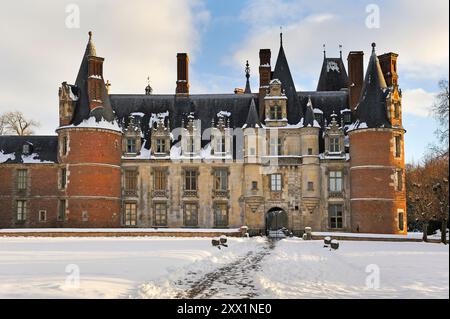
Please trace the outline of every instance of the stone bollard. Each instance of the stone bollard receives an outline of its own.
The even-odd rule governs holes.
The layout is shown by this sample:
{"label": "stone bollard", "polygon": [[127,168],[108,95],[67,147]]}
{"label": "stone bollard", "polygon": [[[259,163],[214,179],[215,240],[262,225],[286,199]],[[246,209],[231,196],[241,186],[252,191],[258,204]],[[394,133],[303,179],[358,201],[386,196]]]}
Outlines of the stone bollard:
{"label": "stone bollard", "polygon": [[306,240],[312,240],[312,228],[310,227],[305,227]]}
{"label": "stone bollard", "polygon": [[329,238],[328,236],[324,238],[324,245],[326,246],[330,245],[332,240],[330,236]]}
{"label": "stone bollard", "polygon": [[241,236],[243,237],[247,237],[246,234],[248,234],[248,226],[241,226],[239,231],[240,231]]}
{"label": "stone bollard", "polygon": [[333,250],[337,250],[339,247],[339,242],[337,240],[333,239],[332,241],[331,239],[331,247]]}

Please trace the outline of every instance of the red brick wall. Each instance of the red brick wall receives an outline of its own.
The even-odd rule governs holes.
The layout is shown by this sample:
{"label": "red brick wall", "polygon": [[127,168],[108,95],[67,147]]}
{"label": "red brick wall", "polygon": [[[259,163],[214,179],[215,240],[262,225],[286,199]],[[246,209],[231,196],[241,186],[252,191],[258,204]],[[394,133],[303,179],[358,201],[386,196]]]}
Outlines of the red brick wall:
{"label": "red brick wall", "polygon": [[[388,129],[370,129],[350,132],[351,180],[351,205],[352,231],[366,233],[384,233],[393,234],[406,233],[406,203],[404,179],[404,156],[403,145],[400,159],[395,157],[395,147],[393,143],[393,137],[398,134],[403,135],[403,131],[399,131]],[[403,186],[401,191],[396,190],[395,171],[403,168]],[[398,212],[401,208],[404,213],[404,231],[399,231]]]}
{"label": "red brick wall", "polygon": [[[67,156],[60,156],[61,164],[68,165],[68,179],[66,192],[67,204],[65,227],[120,227],[121,198],[121,134],[116,132],[97,129],[65,129],[58,132],[61,136],[65,134],[69,135],[69,151]],[[83,212],[87,212],[87,221],[83,219]]]}
{"label": "red brick wall", "polygon": [[[58,190],[58,164],[1,164],[0,169],[0,228],[23,227],[27,228],[44,227],[57,227],[56,218],[58,198],[57,200]],[[28,182],[26,190],[19,191],[17,188],[17,180],[16,173],[18,169],[28,169]],[[17,200],[27,200],[27,217],[25,222],[17,222],[16,215],[17,210],[16,205]],[[39,223],[38,214],[40,210],[45,210],[47,215],[47,220]]]}

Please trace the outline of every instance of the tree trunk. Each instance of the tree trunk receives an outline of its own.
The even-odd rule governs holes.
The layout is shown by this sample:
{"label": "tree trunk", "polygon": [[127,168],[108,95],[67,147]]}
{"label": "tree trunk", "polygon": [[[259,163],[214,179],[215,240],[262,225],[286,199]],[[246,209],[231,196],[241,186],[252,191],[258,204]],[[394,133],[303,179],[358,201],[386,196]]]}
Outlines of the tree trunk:
{"label": "tree trunk", "polygon": [[423,241],[426,242],[428,241],[427,230],[428,232],[428,225],[429,224],[425,223],[423,225]]}
{"label": "tree trunk", "polygon": [[447,226],[447,222],[444,218],[444,220],[442,220],[441,231],[441,242],[445,244],[446,246],[447,242],[446,236]]}

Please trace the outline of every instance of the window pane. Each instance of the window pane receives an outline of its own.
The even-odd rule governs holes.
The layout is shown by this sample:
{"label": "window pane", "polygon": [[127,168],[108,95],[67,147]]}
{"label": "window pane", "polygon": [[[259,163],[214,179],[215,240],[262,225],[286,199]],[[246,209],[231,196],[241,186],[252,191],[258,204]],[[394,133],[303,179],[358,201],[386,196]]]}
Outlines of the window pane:
{"label": "window pane", "polygon": [[227,204],[216,204],[215,209],[215,225],[219,227],[219,226],[223,227],[228,226],[228,208]]}
{"label": "window pane", "polygon": [[197,205],[195,204],[186,204],[185,207],[185,211],[184,218],[185,226],[197,226],[198,222],[198,218]]}
{"label": "window pane", "polygon": [[160,203],[162,204],[155,204],[155,225],[158,226],[167,226],[167,207],[165,203]]}
{"label": "window pane", "polygon": [[125,204],[125,225],[128,226],[136,226],[137,222],[137,207],[135,203],[129,203]]}
{"label": "window pane", "polygon": [[21,169],[17,171],[17,181],[18,189],[21,190],[25,190],[27,187],[27,170]]}

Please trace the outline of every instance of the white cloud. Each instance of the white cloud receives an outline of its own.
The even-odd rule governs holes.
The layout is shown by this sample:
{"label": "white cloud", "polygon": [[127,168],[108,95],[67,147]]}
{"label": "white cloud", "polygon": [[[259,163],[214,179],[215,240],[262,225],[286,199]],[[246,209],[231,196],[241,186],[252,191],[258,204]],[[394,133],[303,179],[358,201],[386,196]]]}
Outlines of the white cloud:
{"label": "white cloud", "polygon": [[318,80],[322,58],[322,44],[327,43],[327,56],[338,56],[338,45],[343,43],[345,57],[347,52],[353,50],[364,50],[366,54],[365,64],[368,62],[372,42],[377,42],[377,53],[392,52],[399,53],[399,64],[400,80],[430,80],[435,82],[442,77],[448,77],[449,41],[448,37],[449,11],[449,2],[440,0],[423,1],[419,0],[376,1],[380,7],[380,29],[370,29],[366,27],[366,3],[347,0],[337,1],[326,0],[320,1],[293,0],[267,1],[250,0],[243,14],[251,9],[251,19],[248,19],[249,26],[247,35],[237,51],[231,64],[236,65],[245,59],[249,59],[253,65],[259,65],[258,52],[260,48],[272,48],[273,64],[275,61],[278,49],[278,27],[283,24],[285,49],[295,81],[300,84],[309,83],[311,78]]}
{"label": "white cloud", "polygon": [[403,113],[409,114],[422,117],[427,117],[431,115],[431,107],[433,103],[436,93],[432,93],[428,92],[421,88],[416,89],[412,89],[403,91],[402,105]]}
{"label": "white cloud", "polygon": [[58,121],[58,88],[63,81],[74,83],[88,38],[87,32],[92,29],[98,56],[105,57],[104,70],[105,78],[111,80],[113,93],[143,93],[149,74],[155,93],[171,93],[175,92],[176,72],[176,52],[189,52],[192,62],[201,48],[201,35],[210,20],[210,15],[202,0],[181,1],[177,0],[151,1],[142,0],[113,2],[98,0],[78,0],[74,2],[80,6],[80,29],[68,29],[65,25],[66,14],[65,7],[70,2],[43,0],[38,2],[21,0],[4,3],[0,12],[0,34],[2,41],[0,45],[0,113],[10,110],[19,110],[42,123],[39,134],[53,134]]}

